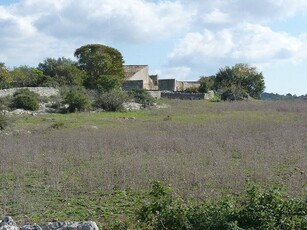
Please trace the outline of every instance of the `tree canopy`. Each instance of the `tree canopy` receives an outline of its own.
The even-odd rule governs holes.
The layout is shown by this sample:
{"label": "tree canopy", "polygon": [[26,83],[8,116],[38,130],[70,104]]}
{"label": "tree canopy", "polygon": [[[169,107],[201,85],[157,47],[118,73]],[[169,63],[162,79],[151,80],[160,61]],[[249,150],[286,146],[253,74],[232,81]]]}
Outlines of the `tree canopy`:
{"label": "tree canopy", "polygon": [[236,64],[235,66],[231,67],[226,66],[226,67],[220,69],[218,73],[214,76],[200,78],[200,88],[204,92],[211,90],[215,90],[221,94],[223,100],[238,100],[246,98],[249,96],[256,99],[260,99],[261,95],[265,88],[264,78],[261,72],[258,72],[256,68],[247,64]]}
{"label": "tree canopy", "polygon": [[[85,81],[85,86],[89,88],[98,88],[102,87],[104,90],[109,90],[113,88],[121,85],[124,78],[124,70],[123,65],[124,61],[121,53],[117,50],[111,47],[99,44],[89,44],[76,49],[74,54],[78,61],[78,66],[87,73],[87,77]],[[107,82],[110,88],[107,88],[105,84],[103,84]]]}

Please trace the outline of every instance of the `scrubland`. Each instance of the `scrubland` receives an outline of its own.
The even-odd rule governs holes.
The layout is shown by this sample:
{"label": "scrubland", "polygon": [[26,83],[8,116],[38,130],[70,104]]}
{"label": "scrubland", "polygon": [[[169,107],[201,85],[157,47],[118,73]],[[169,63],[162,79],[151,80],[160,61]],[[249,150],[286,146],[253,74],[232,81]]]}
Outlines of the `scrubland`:
{"label": "scrubland", "polygon": [[306,198],[307,160],[307,101],[302,100],[292,101],[273,101],[227,102],[213,103],[201,101],[189,101],[167,100],[162,102],[170,106],[165,109],[154,109],[135,112],[56,114],[15,117],[12,132],[7,135],[2,133],[0,137],[0,215],[11,215],[21,224],[60,219],[80,220],[89,219],[97,221],[100,226],[110,227],[112,221],[127,222],[134,211],[139,208],[152,181],[162,181],[171,185],[175,192],[185,198],[192,198],[198,201],[219,199],[228,194],[241,194],[248,180],[266,186],[279,185],[293,198]]}

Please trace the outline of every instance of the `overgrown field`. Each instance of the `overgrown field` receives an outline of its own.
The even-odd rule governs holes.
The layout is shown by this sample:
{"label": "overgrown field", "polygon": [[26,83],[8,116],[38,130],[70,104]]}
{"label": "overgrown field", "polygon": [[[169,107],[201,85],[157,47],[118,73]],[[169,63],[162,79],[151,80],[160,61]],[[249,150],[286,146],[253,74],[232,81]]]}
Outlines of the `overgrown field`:
{"label": "overgrown field", "polygon": [[162,101],[170,106],[166,109],[155,109],[136,112],[118,113],[97,113],[51,114],[47,115],[15,117],[13,126],[9,135],[0,134],[0,215],[11,215],[18,224],[48,221],[55,219],[78,220],[90,219],[97,222],[100,227],[116,228],[123,223],[131,228],[135,220],[135,214],[143,204],[152,181],[162,181],[171,185],[176,193],[185,199],[193,199],[196,203],[204,200],[213,201],[229,194],[240,194],[244,189],[247,181],[259,183],[265,186],[279,185],[293,198],[306,198],[307,130],[307,101],[277,101],[229,102],[213,103],[201,101],[168,101]]}

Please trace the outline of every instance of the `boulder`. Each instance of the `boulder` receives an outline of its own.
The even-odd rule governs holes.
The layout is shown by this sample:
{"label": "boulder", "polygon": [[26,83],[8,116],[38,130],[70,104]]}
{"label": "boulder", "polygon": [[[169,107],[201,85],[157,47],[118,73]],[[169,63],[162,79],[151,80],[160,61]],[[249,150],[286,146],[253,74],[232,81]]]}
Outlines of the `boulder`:
{"label": "boulder", "polygon": [[8,216],[6,216],[0,223],[0,230],[19,230],[19,226],[18,228],[16,224],[13,220],[12,217]]}

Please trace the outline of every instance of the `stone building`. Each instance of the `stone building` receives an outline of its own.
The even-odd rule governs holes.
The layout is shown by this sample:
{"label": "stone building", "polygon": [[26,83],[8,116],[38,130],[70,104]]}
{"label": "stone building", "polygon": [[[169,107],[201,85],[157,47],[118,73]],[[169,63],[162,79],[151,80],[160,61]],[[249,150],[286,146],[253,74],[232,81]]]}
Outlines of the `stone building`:
{"label": "stone building", "polygon": [[150,76],[149,74],[148,65],[124,65],[125,75],[125,81],[122,87],[125,90],[127,90],[135,88],[142,88],[148,90],[158,90],[158,85],[157,80],[158,82],[158,77],[159,76],[155,75]]}

